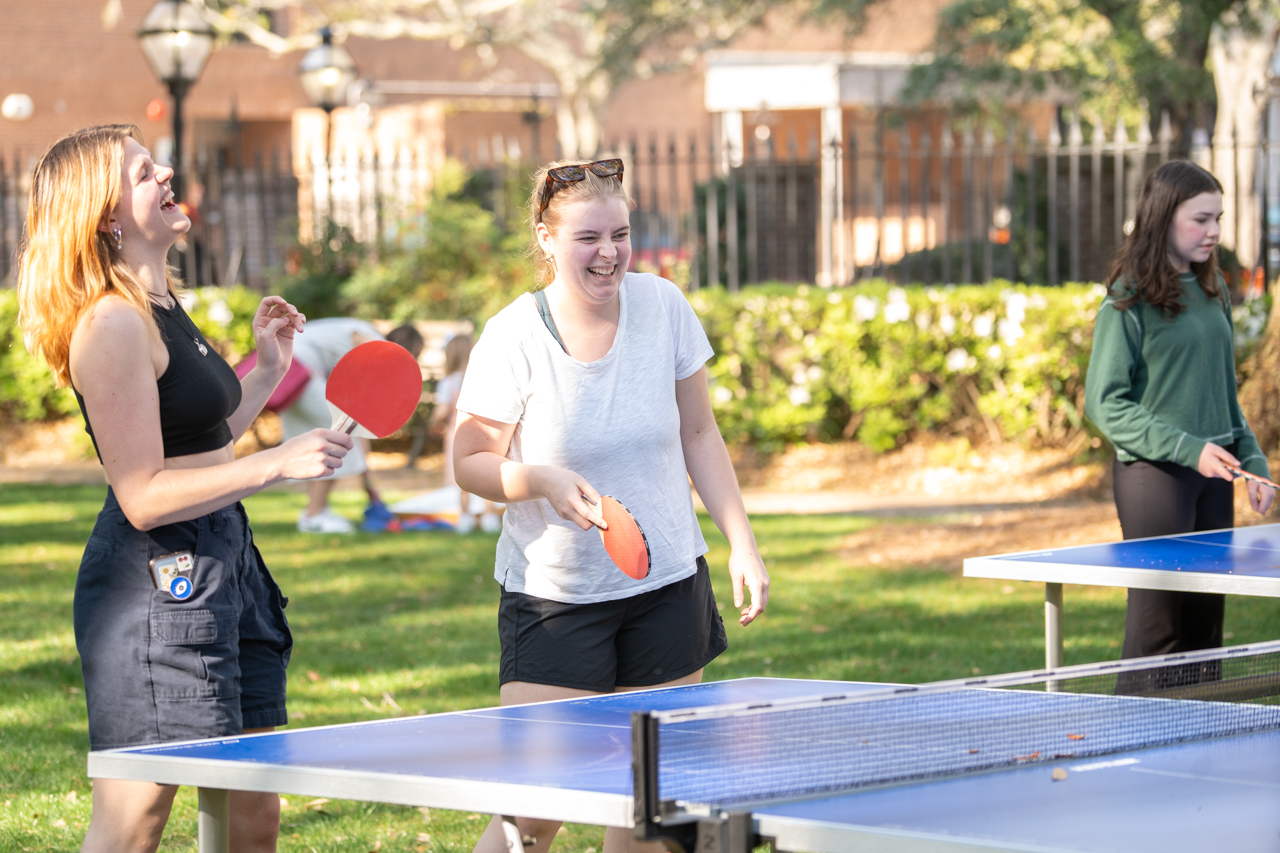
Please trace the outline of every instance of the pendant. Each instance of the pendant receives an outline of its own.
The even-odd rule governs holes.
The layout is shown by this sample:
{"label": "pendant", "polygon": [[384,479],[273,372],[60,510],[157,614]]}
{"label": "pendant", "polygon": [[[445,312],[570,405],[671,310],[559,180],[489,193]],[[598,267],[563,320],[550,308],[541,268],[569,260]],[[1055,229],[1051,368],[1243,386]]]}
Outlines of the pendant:
{"label": "pendant", "polygon": [[196,338],[193,338],[193,342],[194,341],[198,350],[202,356],[207,356],[208,348]]}

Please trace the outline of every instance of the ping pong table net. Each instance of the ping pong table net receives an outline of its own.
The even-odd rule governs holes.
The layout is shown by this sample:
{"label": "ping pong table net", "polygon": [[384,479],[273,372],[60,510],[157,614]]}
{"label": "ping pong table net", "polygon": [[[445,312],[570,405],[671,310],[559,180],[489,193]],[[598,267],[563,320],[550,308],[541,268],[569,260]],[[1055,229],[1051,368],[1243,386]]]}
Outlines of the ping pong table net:
{"label": "ping pong table net", "polygon": [[809,698],[638,714],[633,721],[633,759],[636,767],[637,821],[677,822],[765,802],[824,795],[852,789],[1024,765],[1065,762],[1145,748],[1280,728],[1280,646],[1279,642],[1125,661],[833,694]]}

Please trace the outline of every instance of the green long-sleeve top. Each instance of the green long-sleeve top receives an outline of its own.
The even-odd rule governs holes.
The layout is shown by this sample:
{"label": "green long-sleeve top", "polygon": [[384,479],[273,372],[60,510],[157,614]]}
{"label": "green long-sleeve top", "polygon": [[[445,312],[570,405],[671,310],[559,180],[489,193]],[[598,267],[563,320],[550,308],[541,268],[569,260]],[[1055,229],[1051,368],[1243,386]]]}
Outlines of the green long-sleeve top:
{"label": "green long-sleeve top", "polygon": [[1245,471],[1269,477],[1268,463],[1239,407],[1235,374],[1233,325],[1224,283],[1221,297],[1206,297],[1193,273],[1181,274],[1183,311],[1173,320],[1166,320],[1159,310],[1140,300],[1124,311],[1116,307],[1114,296],[1105,299],[1096,318],[1093,346],[1086,381],[1085,414],[1113,444],[1120,461],[1170,461],[1196,470],[1203,446],[1210,442],[1225,447],[1235,444],[1234,452]]}

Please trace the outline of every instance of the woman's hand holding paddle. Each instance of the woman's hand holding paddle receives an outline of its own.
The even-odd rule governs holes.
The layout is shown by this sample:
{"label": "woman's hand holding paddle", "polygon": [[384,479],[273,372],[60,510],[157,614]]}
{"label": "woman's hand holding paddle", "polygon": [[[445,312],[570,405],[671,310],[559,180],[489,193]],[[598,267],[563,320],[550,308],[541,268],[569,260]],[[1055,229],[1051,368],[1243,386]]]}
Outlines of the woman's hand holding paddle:
{"label": "woman's hand holding paddle", "polygon": [[1241,477],[1246,480],[1246,491],[1251,507],[1257,512],[1264,515],[1270,510],[1277,491],[1277,484],[1267,479],[1244,470],[1231,454],[1208,442],[1201,454],[1200,471],[1204,476],[1216,476],[1206,473],[1206,457],[1212,457],[1208,465],[1217,465],[1225,474],[1225,479],[1234,480]]}
{"label": "woman's hand holding paddle", "polygon": [[531,466],[528,475],[529,488],[537,495],[547,500],[560,517],[575,524],[583,530],[588,531],[595,527],[603,529],[607,526],[599,511],[600,495],[584,478],[572,471],[552,466]]}
{"label": "woman's hand holding paddle", "polygon": [[1238,467],[1240,463],[1232,454],[1223,448],[1211,442],[1207,442],[1202,449],[1197,466],[1198,473],[1207,478],[1215,478],[1229,480],[1234,480],[1236,475],[1227,469],[1227,465]]}
{"label": "woman's hand holding paddle", "polygon": [[326,429],[315,429],[288,441],[268,452],[278,454],[281,458],[278,464],[279,474],[285,478],[303,480],[328,476],[341,467],[343,459],[353,446],[353,438],[348,434]]}
{"label": "woman's hand holding paddle", "polygon": [[1228,464],[1224,466],[1233,478],[1242,478],[1246,480],[1246,491],[1251,507],[1260,514],[1265,514],[1270,510],[1277,491],[1280,486],[1268,479],[1247,471],[1237,465]]}

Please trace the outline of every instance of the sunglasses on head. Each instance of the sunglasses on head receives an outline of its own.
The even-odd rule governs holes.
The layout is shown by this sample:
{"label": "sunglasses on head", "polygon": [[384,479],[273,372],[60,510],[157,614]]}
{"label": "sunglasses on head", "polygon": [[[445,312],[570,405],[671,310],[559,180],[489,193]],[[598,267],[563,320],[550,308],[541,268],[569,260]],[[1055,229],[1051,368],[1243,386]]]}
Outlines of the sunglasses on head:
{"label": "sunglasses on head", "polygon": [[585,180],[587,169],[600,178],[617,177],[621,182],[624,168],[622,159],[612,158],[579,165],[570,165],[549,169],[542,191],[539,214],[544,213],[551,199],[560,186]]}

